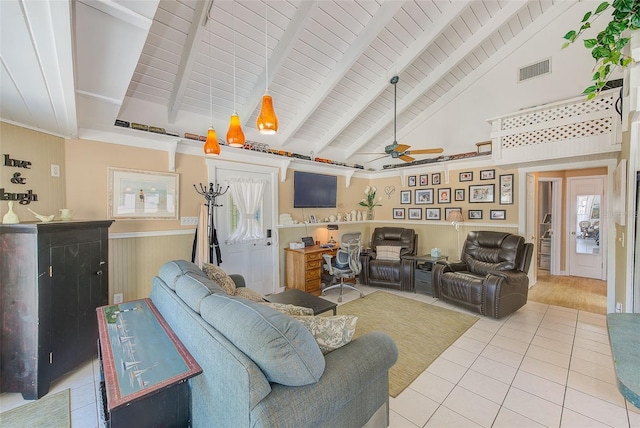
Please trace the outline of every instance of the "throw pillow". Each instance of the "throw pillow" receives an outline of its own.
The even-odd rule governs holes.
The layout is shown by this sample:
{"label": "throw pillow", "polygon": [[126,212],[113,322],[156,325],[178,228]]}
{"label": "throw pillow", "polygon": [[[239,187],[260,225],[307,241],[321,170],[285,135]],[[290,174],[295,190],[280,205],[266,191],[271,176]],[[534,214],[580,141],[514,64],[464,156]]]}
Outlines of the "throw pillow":
{"label": "throw pillow", "polygon": [[313,315],[313,309],[304,307],[296,306],[291,304],[287,304],[267,302],[263,302],[264,305],[272,308],[280,312],[288,315],[292,315],[305,316]]}
{"label": "throw pillow", "polygon": [[376,259],[380,260],[384,260],[399,261],[400,257],[401,246],[376,246]]}
{"label": "throw pillow", "polygon": [[220,268],[219,267],[209,263],[203,263],[202,270],[206,274],[208,278],[216,282],[225,290],[227,294],[231,295],[235,295],[236,288],[235,284],[229,275]]}
{"label": "throw pillow", "polygon": [[325,367],[325,359],[312,335],[303,325],[292,318],[273,309],[259,303],[218,293],[209,295],[201,303],[201,317],[222,334],[254,362],[261,369],[268,381],[290,386],[302,386],[317,382],[323,374]]}
{"label": "throw pillow", "polygon": [[250,289],[246,287],[238,287],[235,291],[235,296],[258,302],[263,302],[265,301],[262,295],[256,291],[252,289]]}
{"label": "throw pillow", "polygon": [[350,315],[338,315],[329,317],[319,316],[321,317],[311,316],[294,316],[294,318],[301,322],[311,333],[318,344],[323,354],[326,354],[338,348],[347,344],[352,340],[356,327],[357,317]]}

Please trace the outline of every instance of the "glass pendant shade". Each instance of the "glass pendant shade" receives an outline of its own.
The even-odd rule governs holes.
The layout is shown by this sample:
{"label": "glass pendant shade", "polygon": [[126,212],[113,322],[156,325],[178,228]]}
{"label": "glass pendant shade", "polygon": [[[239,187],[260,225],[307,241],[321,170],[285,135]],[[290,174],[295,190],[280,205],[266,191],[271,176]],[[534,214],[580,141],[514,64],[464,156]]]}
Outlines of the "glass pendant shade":
{"label": "glass pendant shade", "polygon": [[245,143],[245,136],[242,130],[241,125],[240,119],[238,115],[234,113],[235,114],[231,115],[229,128],[226,137],[227,144],[232,147],[243,147]]}
{"label": "glass pendant shade", "polygon": [[221,149],[217,139],[216,131],[212,127],[208,129],[207,137],[204,146],[204,154],[212,156],[220,156]]}
{"label": "glass pendant shade", "polygon": [[261,110],[257,119],[256,125],[260,133],[268,135],[271,135],[276,133],[278,129],[278,121],[273,105],[273,101],[271,96],[267,93],[265,93],[262,98],[262,103]]}

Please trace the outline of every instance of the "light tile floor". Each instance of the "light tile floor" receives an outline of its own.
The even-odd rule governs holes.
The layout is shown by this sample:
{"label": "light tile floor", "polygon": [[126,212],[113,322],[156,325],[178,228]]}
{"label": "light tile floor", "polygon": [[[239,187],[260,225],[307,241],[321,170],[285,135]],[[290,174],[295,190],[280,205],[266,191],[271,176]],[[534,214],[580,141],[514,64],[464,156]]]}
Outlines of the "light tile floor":
{"label": "light tile floor", "polygon": [[[606,328],[606,316],[529,301],[526,306],[510,316],[500,320],[482,318],[438,358],[404,391],[397,398],[390,398],[390,428],[439,427],[640,427],[640,410],[624,400],[617,389]],[[51,393],[71,387],[72,428],[92,428],[99,427],[96,390],[99,368],[96,360],[86,363],[52,384]],[[385,290],[406,297],[454,310],[465,311],[425,295]],[[0,394],[0,412],[26,403],[19,394]],[[359,298],[358,292],[346,291],[343,303]],[[338,290],[327,292],[326,298],[337,302]],[[380,289],[358,286],[367,294]]]}

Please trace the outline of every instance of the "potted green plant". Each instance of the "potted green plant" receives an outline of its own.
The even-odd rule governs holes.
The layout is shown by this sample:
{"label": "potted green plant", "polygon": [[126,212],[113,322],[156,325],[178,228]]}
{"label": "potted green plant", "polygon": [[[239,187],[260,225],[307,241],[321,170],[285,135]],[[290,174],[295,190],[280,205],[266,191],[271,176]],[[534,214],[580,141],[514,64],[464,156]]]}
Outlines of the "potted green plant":
{"label": "potted green plant", "polygon": [[[376,194],[377,190],[375,186],[373,187],[367,186],[364,192],[367,198],[363,198],[359,203],[359,205],[368,208],[367,216],[367,220],[374,220],[374,208],[377,206],[382,206],[381,204],[376,202]],[[382,197],[379,197],[378,202],[382,200]]]}
{"label": "potted green plant", "polygon": [[596,60],[595,72],[592,78],[593,84],[585,89],[582,93],[587,95],[587,99],[592,99],[603,89],[612,72],[619,66],[624,68],[633,62],[633,58],[621,52],[630,40],[628,30],[634,31],[640,28],[640,0],[615,0],[612,2],[604,1],[593,11],[587,12],[582,19],[581,26],[578,30],[572,30],[566,33],[564,37],[568,41],[563,44],[563,49],[576,41],[587,29],[592,28],[592,23],[607,11],[611,11],[611,18],[604,29],[598,33],[595,38],[586,39],[583,41],[585,48],[591,49],[591,55]]}

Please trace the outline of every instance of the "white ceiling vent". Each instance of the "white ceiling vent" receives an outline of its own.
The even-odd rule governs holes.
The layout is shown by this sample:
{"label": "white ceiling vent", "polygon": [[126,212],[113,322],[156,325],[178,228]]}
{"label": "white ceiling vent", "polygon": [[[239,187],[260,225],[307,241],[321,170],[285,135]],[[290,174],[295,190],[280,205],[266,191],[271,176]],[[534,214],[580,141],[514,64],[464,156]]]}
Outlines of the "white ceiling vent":
{"label": "white ceiling vent", "polygon": [[519,74],[518,81],[520,82],[536,77],[546,74],[550,73],[550,58],[538,62],[524,67],[519,69]]}

